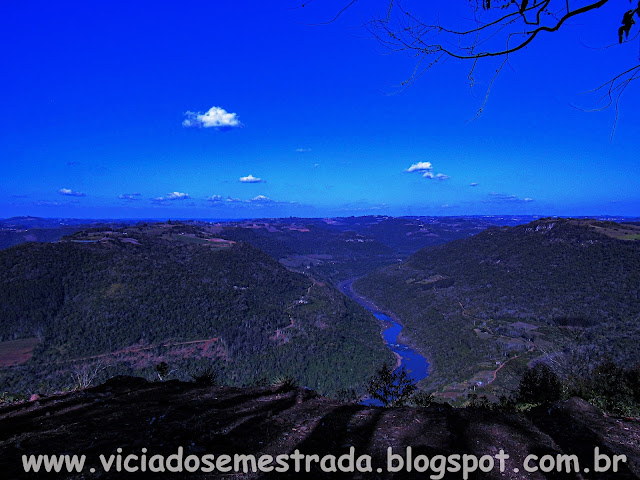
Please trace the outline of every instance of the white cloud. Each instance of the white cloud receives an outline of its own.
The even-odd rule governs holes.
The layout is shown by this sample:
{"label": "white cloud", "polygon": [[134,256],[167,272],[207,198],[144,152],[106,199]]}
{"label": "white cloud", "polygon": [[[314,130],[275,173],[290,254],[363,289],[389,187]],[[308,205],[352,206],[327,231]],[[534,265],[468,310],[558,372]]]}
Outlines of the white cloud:
{"label": "white cloud", "polygon": [[126,194],[122,194],[118,196],[119,199],[128,200],[137,200],[140,195],[142,194],[135,192],[137,193]]}
{"label": "white cloud", "polygon": [[250,175],[243,177],[239,177],[239,182],[244,183],[262,183],[265,181],[262,179],[254,176],[250,174]]}
{"label": "white cloud", "polygon": [[57,192],[61,195],[68,196],[80,197],[84,197],[87,195],[84,193],[79,192],[66,188],[62,188]]}
{"label": "white cloud", "polygon": [[431,162],[419,162],[410,166],[405,172],[409,173],[416,172],[422,172],[420,173],[430,172],[433,168]]}
{"label": "white cloud", "polygon": [[312,149],[310,148],[296,148],[295,152],[296,151],[298,153],[307,153],[312,151]]}
{"label": "white cloud", "polygon": [[495,201],[507,202],[520,203],[527,203],[535,201],[530,197],[525,198],[520,198],[516,195],[510,194],[505,194],[496,192],[492,192],[488,195],[490,195],[491,199]]}
{"label": "white cloud", "polygon": [[270,198],[263,195],[259,195],[248,201],[252,202],[265,203],[273,202],[274,201]]}
{"label": "white cloud", "polygon": [[190,199],[191,198],[188,193],[176,192],[171,192],[162,197],[163,196],[153,198],[152,201],[154,203],[161,204],[165,204],[169,201],[182,200]]}
{"label": "white cloud", "polygon": [[166,195],[166,199],[171,200],[180,200],[189,199],[190,197],[188,193],[176,192],[171,192]]}
{"label": "white cloud", "polygon": [[185,112],[185,118],[182,123],[183,127],[197,127],[223,129],[233,128],[242,126],[242,124],[239,120],[236,113],[231,113],[220,107],[215,106],[211,108],[205,113],[189,111]]}
{"label": "white cloud", "polygon": [[475,182],[471,182],[469,186],[474,187],[478,186],[479,184]]}
{"label": "white cloud", "polygon": [[[289,206],[293,205],[298,206],[301,205],[295,201],[285,201],[275,200],[264,195],[258,195],[248,199],[242,199],[230,196],[224,197],[220,195],[213,195],[207,199],[210,207],[222,207],[236,209],[247,209],[261,207],[270,208],[280,206]],[[166,204],[166,199],[159,197],[163,200],[154,199],[154,203]]]}
{"label": "white cloud", "polygon": [[435,174],[433,171],[433,166],[431,162],[424,161],[426,162],[419,162],[412,164],[409,168],[404,171],[407,173],[421,173],[424,178],[431,179],[446,180],[450,178],[449,176],[441,173]]}

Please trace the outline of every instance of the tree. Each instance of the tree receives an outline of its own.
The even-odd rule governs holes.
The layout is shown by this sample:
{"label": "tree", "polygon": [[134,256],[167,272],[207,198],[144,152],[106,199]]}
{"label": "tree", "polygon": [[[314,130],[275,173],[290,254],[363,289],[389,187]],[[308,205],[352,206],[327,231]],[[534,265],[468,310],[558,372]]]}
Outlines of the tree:
{"label": "tree", "polygon": [[102,361],[92,364],[87,364],[75,365],[71,374],[74,383],[73,388],[75,390],[82,390],[90,387],[102,371],[106,370],[106,365]]}
{"label": "tree", "polygon": [[548,365],[539,363],[525,372],[520,382],[517,395],[519,401],[529,403],[543,403],[556,401],[563,397],[563,385],[559,378]]}
{"label": "tree", "polygon": [[[402,85],[410,85],[426,71],[447,59],[470,62],[468,78],[471,85],[475,83],[475,71],[479,64],[494,59],[499,62],[487,90],[478,114],[482,112],[493,83],[511,56],[545,35],[549,35],[565,27],[569,20],[599,9],[612,0],[587,1],[582,0],[458,0],[457,4],[468,4],[471,18],[458,17],[443,21],[439,20],[438,4],[452,6],[453,2],[432,2],[426,7],[428,19],[414,10],[405,8],[400,0],[389,0],[384,5],[385,14],[368,22],[364,25],[382,45],[394,52],[406,52],[417,59],[413,73]],[[630,83],[640,77],[640,62],[615,76],[592,91],[603,93],[601,100],[605,103],[598,110],[614,105],[616,109],[621,95]],[[639,34],[631,35],[635,24],[634,16],[640,17],[640,1],[629,0],[629,5],[620,5],[620,24],[603,26],[611,29],[612,37],[623,43],[633,41]],[[351,0],[331,22],[335,20],[358,0]],[[461,23],[463,27],[453,26]]]}
{"label": "tree", "polygon": [[367,392],[372,398],[381,401],[383,405],[392,407],[406,404],[413,394],[418,389],[414,382],[409,376],[405,368],[403,367],[395,373],[389,364],[384,363],[378,370],[371,380],[367,388]]}

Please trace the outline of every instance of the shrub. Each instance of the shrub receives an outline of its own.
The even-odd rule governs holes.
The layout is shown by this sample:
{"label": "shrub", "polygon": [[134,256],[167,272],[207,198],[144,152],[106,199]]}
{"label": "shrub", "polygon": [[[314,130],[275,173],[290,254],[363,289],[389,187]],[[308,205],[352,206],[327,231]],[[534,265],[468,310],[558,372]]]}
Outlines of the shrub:
{"label": "shrub", "polygon": [[394,372],[389,364],[384,363],[370,381],[368,386],[367,391],[372,398],[380,401],[386,407],[392,407],[405,405],[417,389],[417,387],[414,382],[409,376],[404,366],[398,371]]}
{"label": "shrub", "polygon": [[418,391],[411,397],[409,402],[412,406],[421,407],[426,407],[430,406],[433,402],[434,398],[433,394],[422,391]]}
{"label": "shrub", "polygon": [[636,366],[628,369],[621,367],[610,361],[605,361],[596,367],[582,387],[579,395],[600,409],[618,415],[630,416],[640,414],[640,368]]}
{"label": "shrub", "polygon": [[213,386],[218,384],[219,374],[218,370],[213,367],[209,367],[196,373],[189,374],[196,384]]}
{"label": "shrub", "polygon": [[546,403],[555,401],[561,399],[563,395],[563,385],[560,379],[547,364],[538,364],[527,370],[520,381],[517,393],[517,398],[520,403]]}
{"label": "shrub", "polygon": [[155,367],[159,380],[162,381],[168,376],[169,372],[169,368],[167,363],[163,361],[157,365]]}
{"label": "shrub", "polygon": [[280,391],[289,391],[294,389],[298,387],[298,385],[296,381],[293,377],[289,376],[279,376],[272,379],[271,386],[278,389]]}
{"label": "shrub", "polygon": [[336,398],[340,401],[346,403],[356,403],[360,400],[355,390],[352,388],[348,389],[344,388],[336,391]]}

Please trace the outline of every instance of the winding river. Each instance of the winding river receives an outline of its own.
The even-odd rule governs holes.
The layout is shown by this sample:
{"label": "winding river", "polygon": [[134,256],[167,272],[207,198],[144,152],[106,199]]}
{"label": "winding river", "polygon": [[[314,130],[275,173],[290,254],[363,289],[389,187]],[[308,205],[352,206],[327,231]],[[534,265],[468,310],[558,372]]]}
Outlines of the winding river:
{"label": "winding river", "polygon": [[[346,295],[364,307],[383,323],[384,327],[381,333],[387,346],[400,360],[396,370],[404,367],[412,379],[416,382],[427,377],[429,364],[426,358],[414,350],[409,346],[399,341],[398,337],[403,327],[395,320],[379,310],[373,303],[355,293],[352,288],[355,278],[338,284],[338,288]],[[380,404],[371,399],[367,399],[362,403],[370,405],[377,405]]]}

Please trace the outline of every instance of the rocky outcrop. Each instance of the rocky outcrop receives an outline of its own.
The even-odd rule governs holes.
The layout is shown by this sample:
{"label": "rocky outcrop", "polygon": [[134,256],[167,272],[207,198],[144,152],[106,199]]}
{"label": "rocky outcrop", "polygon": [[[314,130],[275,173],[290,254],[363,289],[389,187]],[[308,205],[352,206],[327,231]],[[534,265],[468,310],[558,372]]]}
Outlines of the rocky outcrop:
{"label": "rocky outcrop", "polygon": [[[461,409],[435,404],[426,408],[383,408],[341,403],[322,397],[307,389],[217,387],[173,381],[153,383],[134,377],[117,377],[97,387],[64,395],[45,397],[0,408],[0,470],[7,479],[40,478],[46,474],[25,474],[22,465],[22,456],[32,454],[74,454],[87,456],[85,470],[100,466],[99,455],[115,455],[120,447],[123,455],[140,454],[145,447],[148,456],[176,454],[178,447],[184,447],[184,455],[261,454],[278,455],[291,453],[298,448],[302,454],[343,455],[353,446],[357,455],[371,455],[373,468],[386,467],[387,447],[404,456],[409,445],[414,457],[457,454],[494,455],[501,449],[511,456],[501,474],[496,466],[492,472],[471,474],[470,478],[590,478],[632,479],[640,474],[640,420],[609,418],[582,400],[574,399],[524,413],[511,413],[469,408]],[[591,465],[595,446],[604,454],[626,454],[627,460],[617,473],[585,474],[513,472],[528,455],[576,454],[582,467]],[[57,478],[125,478],[213,478],[217,473],[147,473],[148,477],[96,468],[96,473],[65,474]],[[428,478],[431,473],[324,473],[317,467],[305,478]],[[287,478],[301,476],[291,470],[286,473],[225,474],[223,478]],[[442,478],[462,478],[460,473],[448,473]]]}

